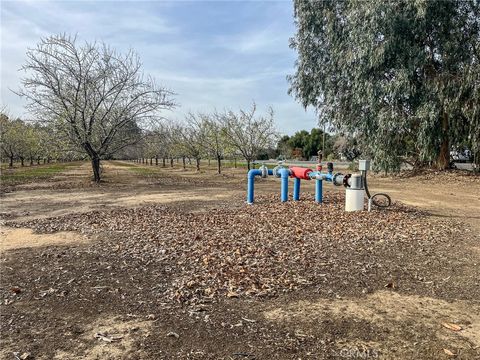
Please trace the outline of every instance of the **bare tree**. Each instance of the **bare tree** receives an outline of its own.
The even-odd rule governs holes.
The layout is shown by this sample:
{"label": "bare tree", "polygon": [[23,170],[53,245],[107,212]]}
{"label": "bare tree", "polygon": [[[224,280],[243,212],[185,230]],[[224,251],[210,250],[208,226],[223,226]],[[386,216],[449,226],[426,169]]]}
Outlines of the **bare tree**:
{"label": "bare tree", "polygon": [[62,133],[72,146],[85,152],[91,160],[95,182],[100,182],[100,160],[127,146],[137,142],[141,137],[141,129],[147,128],[160,119],[160,111],[173,108],[175,104],[171,99],[172,93],[156,84],[152,78],[144,76],[141,70],[141,63],[138,57],[132,50],[123,55],[112,49],[103,43],[86,43],[79,45],[75,37],[59,35],[42,39],[36,48],[27,50],[27,61],[23,68],[27,75],[22,81],[24,88],[17,93],[28,99],[30,109],[40,117],[50,122]]}
{"label": "bare tree", "polygon": [[157,154],[162,160],[162,166],[165,167],[166,165],[166,158],[168,158],[170,153],[171,153],[170,149],[172,144],[171,142],[170,131],[169,127],[164,124],[160,124],[155,130],[156,148]]}
{"label": "bare tree", "polygon": [[185,149],[187,154],[195,159],[196,163],[196,170],[200,172],[200,163],[202,156],[205,152],[205,143],[204,141],[206,129],[206,123],[202,119],[202,114],[195,114],[191,112],[187,114],[185,121],[185,125],[181,134],[183,141],[183,146]]}
{"label": "bare tree", "polygon": [[196,114],[190,113],[187,118],[187,122],[192,130],[195,134],[197,145],[198,143],[199,148],[203,149],[203,153],[213,156],[217,162],[217,170],[218,174],[221,174],[221,161],[224,156],[226,146],[225,135],[223,125],[223,115],[216,112],[209,114],[199,112]]}
{"label": "bare tree", "polygon": [[254,103],[249,111],[242,110],[237,114],[232,111],[230,111],[223,115],[224,132],[228,142],[232,147],[238,150],[246,160],[248,169],[250,170],[251,162],[256,159],[260,151],[274,145],[278,137],[274,124],[274,118],[273,109],[269,107],[268,116],[255,117],[256,109],[256,104]]}
{"label": "bare tree", "polygon": [[207,147],[209,152],[214,156],[217,162],[217,173],[221,175],[221,160],[224,158],[227,146],[227,142],[226,133],[223,121],[224,117],[220,113],[216,112],[210,116],[205,116],[205,135],[203,140]]}

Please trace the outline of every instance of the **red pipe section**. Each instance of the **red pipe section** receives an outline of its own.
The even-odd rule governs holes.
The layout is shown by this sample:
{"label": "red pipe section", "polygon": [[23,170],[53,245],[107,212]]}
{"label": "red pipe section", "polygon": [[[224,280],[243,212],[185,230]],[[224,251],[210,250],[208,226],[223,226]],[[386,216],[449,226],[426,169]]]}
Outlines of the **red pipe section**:
{"label": "red pipe section", "polygon": [[312,169],[300,167],[290,167],[291,175],[291,177],[296,178],[308,180],[310,180],[310,177],[307,175],[314,170],[312,170]]}

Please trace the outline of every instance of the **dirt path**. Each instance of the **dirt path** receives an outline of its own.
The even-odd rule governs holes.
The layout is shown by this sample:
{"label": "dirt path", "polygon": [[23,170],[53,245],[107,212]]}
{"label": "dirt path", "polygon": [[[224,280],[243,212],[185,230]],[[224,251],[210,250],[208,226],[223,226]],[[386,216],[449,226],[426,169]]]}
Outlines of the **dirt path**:
{"label": "dirt path", "polygon": [[[99,185],[92,184],[89,180],[91,169],[89,164],[85,163],[55,177],[47,182],[28,184],[17,186],[16,191],[2,195],[1,212],[9,218],[15,218],[21,220],[28,220],[77,213],[81,213],[94,210],[124,207],[134,207],[149,204],[181,204],[188,207],[188,203],[194,203],[197,208],[200,203],[206,204],[228,199],[232,195],[239,193],[239,189],[228,190],[227,186],[232,182],[228,180],[223,184],[219,182],[203,184],[200,177],[191,172],[187,174],[176,167],[171,173],[176,177],[169,177],[170,172],[163,172],[157,168],[144,167],[122,162],[106,162],[103,166],[105,174],[105,182]],[[146,169],[152,172],[144,174],[132,171],[132,169]]]}
{"label": "dirt path", "polygon": [[[2,196],[2,212],[25,219],[31,219],[106,208],[139,206],[154,203],[197,202],[212,202],[245,196],[245,169],[227,169],[224,176],[218,176],[212,168],[199,174],[193,171],[184,171],[177,167],[173,169],[140,165],[124,162],[106,162],[103,166],[106,176],[106,182],[98,186],[91,184],[89,180],[91,171],[90,164],[86,163],[54,177],[51,181],[18,186],[16,191]],[[427,177],[409,178],[390,178],[373,177],[370,181],[370,187],[373,192],[385,192],[391,195],[392,199],[429,211],[432,215],[442,217],[454,217],[480,229],[480,181],[472,177],[451,175],[445,176],[440,175],[440,179],[431,179]],[[279,193],[279,182],[273,179],[268,179],[257,183],[257,193]],[[303,182],[302,190],[314,191],[314,182]],[[336,187],[326,184],[325,191],[343,191],[343,187]],[[132,169],[146,169],[145,173],[132,171]]]}
{"label": "dirt path", "polygon": [[414,178],[375,178],[371,183],[371,187],[377,192],[387,192],[395,199],[404,203],[410,205],[426,210],[433,216],[447,218],[455,218],[466,223],[480,232],[480,183],[479,179],[471,176],[453,175],[447,176],[440,174],[436,179],[431,176],[433,175]]}

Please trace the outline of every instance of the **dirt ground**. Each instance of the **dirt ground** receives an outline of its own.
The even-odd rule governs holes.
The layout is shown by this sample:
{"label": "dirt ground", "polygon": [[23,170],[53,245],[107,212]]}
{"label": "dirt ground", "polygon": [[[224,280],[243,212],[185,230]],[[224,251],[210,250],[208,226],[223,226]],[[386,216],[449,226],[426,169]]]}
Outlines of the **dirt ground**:
{"label": "dirt ground", "polygon": [[[5,190],[0,197],[2,223],[0,244],[1,276],[0,298],[1,334],[0,359],[368,359],[480,359],[480,178],[462,172],[409,174],[393,177],[371,176],[368,181],[372,192],[388,192],[396,203],[391,213],[374,212],[343,217],[341,207],[342,188],[324,184],[326,203],[323,208],[313,204],[313,183],[302,182],[302,200],[299,205],[278,203],[279,183],[276,179],[259,180],[256,184],[257,205],[245,206],[246,169],[225,169],[224,174],[218,176],[212,167],[197,173],[191,169],[169,168],[113,161],[104,163],[104,182],[98,186],[89,182],[90,166],[86,162],[48,180],[15,185]],[[235,227],[244,225],[258,237],[254,241],[270,243],[271,259],[258,253],[258,263],[238,265],[234,255],[231,265],[222,263],[231,249],[218,249],[220,242],[201,249],[200,244],[212,233],[203,224],[211,220],[222,238],[241,238],[244,233]],[[255,275],[258,291],[249,293],[240,287],[249,270]],[[220,281],[206,276],[208,268],[224,272]],[[216,260],[202,258],[209,251],[226,251]],[[198,274],[198,284],[191,284],[180,275]],[[361,235],[362,227],[377,232],[371,237]],[[281,254],[281,246],[289,242],[294,249]],[[353,240],[326,236],[336,231]],[[242,242],[232,252],[246,251]],[[253,247],[251,259],[263,248]],[[275,272],[282,263],[286,272]],[[386,239],[379,235],[387,226]],[[207,297],[210,287],[218,290]],[[240,275],[227,273],[237,268]],[[260,224],[248,225],[252,218]],[[285,235],[268,237],[271,232]]]}

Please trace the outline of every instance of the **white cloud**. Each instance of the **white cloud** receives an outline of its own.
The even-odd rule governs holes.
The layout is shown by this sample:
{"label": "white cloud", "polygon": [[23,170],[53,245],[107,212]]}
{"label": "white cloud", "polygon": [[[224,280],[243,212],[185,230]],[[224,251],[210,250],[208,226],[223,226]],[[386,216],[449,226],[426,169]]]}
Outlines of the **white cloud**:
{"label": "white cloud", "polygon": [[[190,3],[178,2],[109,2],[65,1],[61,2],[41,1],[1,2],[1,103],[9,108],[13,115],[26,117],[25,103],[8,89],[19,89],[21,73],[16,70],[24,63],[26,48],[35,46],[40,37],[59,33],[78,34],[79,40],[86,41],[102,40],[121,51],[133,48],[141,57],[146,73],[152,75],[163,85],[177,93],[177,100],[182,106],[169,117],[180,119],[189,110],[235,109],[249,107],[254,99],[262,112],[270,105],[275,109],[279,130],[285,133],[316,126],[316,118],[312,111],[307,112],[287,94],[288,85],[285,77],[293,71],[294,54],[288,47],[288,39],[291,35],[291,4],[275,3],[235,3],[249,13],[240,20],[235,13],[229,11],[230,3],[222,3],[224,13],[218,10],[217,4],[205,3],[194,11],[202,11],[210,6],[209,11],[202,13],[190,13]],[[269,21],[255,21],[256,13],[263,7],[267,8]],[[235,31],[220,27],[229,22],[235,26]],[[222,16],[222,25],[215,27],[218,16]],[[281,18],[282,13],[287,13],[287,17]]]}

